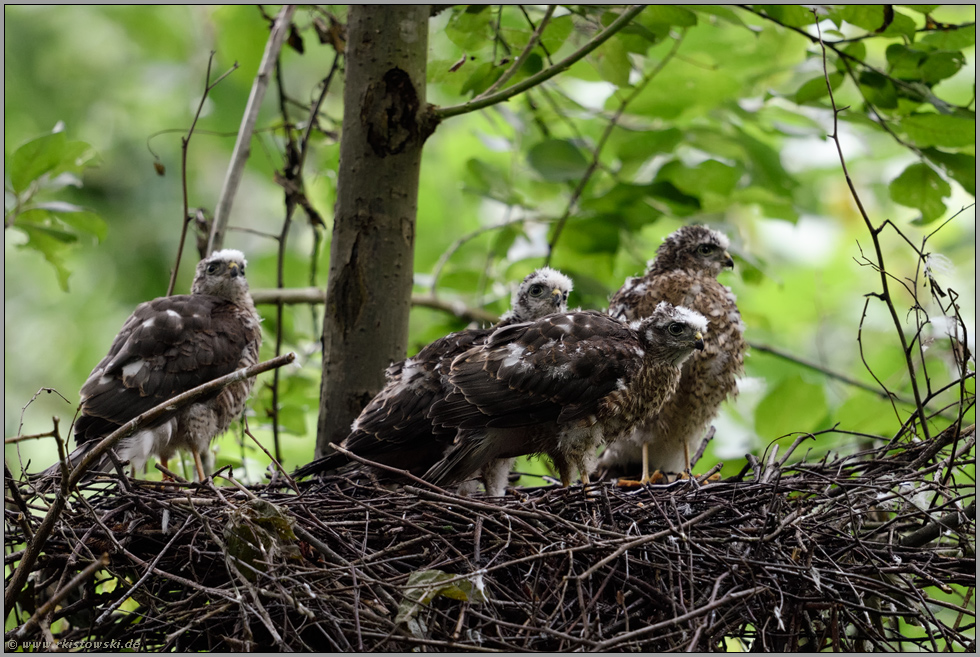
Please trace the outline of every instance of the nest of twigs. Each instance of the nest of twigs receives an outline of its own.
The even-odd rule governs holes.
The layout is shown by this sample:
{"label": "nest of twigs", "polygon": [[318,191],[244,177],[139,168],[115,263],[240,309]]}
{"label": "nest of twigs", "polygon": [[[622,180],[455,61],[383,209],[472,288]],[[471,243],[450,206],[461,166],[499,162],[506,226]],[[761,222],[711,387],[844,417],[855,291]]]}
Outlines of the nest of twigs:
{"label": "nest of twigs", "polygon": [[[6,638],[111,641],[145,650],[482,651],[631,651],[724,650],[737,641],[754,650],[975,650],[975,489],[956,486],[950,472],[972,464],[975,436],[973,427],[961,434],[949,430],[931,442],[887,446],[815,462],[785,463],[788,452],[751,465],[738,477],[699,486],[689,482],[627,490],[605,482],[591,487],[524,489],[502,499],[464,498],[415,485],[388,491],[365,477],[335,477],[290,488],[149,483],[85,485],[60,517],[16,602],[18,618]],[[8,505],[6,516],[8,581],[23,552],[8,553],[34,527]]]}

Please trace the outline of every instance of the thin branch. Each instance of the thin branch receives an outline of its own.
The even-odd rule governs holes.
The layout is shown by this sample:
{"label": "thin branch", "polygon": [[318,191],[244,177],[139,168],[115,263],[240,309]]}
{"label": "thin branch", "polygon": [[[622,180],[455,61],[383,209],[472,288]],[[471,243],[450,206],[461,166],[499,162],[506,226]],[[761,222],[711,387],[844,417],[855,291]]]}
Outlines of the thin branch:
{"label": "thin branch", "polygon": [[976,520],[976,508],[974,499],[963,511],[958,510],[946,514],[937,520],[906,536],[901,541],[901,545],[905,547],[920,547],[938,538],[946,531],[955,530],[967,522]]}
{"label": "thin branch", "polygon": [[12,610],[14,600],[25,583],[31,569],[67,502],[69,490],[76,486],[93,463],[121,439],[165,414],[189,404],[206,395],[214,393],[235,382],[247,379],[274,368],[282,366],[295,361],[295,354],[291,352],[282,356],[247,368],[243,368],[178,395],[156,406],[128,422],[104,438],[84,456],[68,477],[62,476],[61,489],[57,492],[48,512],[35,533],[34,539],[26,546],[24,556],[11,577],[4,593],[4,609]]}
{"label": "thin branch", "polygon": [[9,636],[19,640],[26,638],[30,631],[35,627],[66,597],[84,582],[91,578],[99,570],[109,564],[108,553],[103,553],[98,559],[87,566],[59,590],[39,608],[35,612],[28,621],[11,632]]}
{"label": "thin branch", "polygon": [[825,81],[831,103],[833,119],[833,132],[830,136],[836,147],[843,174],[852,197],[871,237],[874,246],[882,288],[882,292],[877,295],[886,305],[892,318],[905,357],[921,430],[926,440],[930,440],[930,434],[925,407],[921,397],[914,364],[911,359],[909,347],[902,325],[890,293],[882,249],[879,239],[881,228],[874,228],[851,178],[839,139],[838,132],[839,113],[843,110],[838,109],[832,85],[830,81],[827,60],[827,49],[823,43],[819,17],[815,8],[813,12],[823,59],[823,69]]}
{"label": "thin branch", "polygon": [[543,70],[532,76],[512,86],[480,99],[475,99],[459,105],[442,108],[435,108],[432,113],[437,121],[485,108],[507,100],[561,73],[593,51],[631,22],[635,17],[645,9],[647,5],[633,5],[623,13],[604,30],[573,53],[553,66]]}
{"label": "thin branch", "polygon": [[[325,293],[323,289],[316,287],[306,287],[304,288],[260,289],[252,290],[251,295],[256,305],[269,305],[279,303],[290,305],[304,304],[309,305],[318,305],[324,303]],[[428,308],[441,311],[467,321],[474,321],[482,323],[495,323],[500,317],[496,314],[479,308],[467,306],[461,302],[448,301],[428,295],[413,294],[411,300],[413,306]]]}
{"label": "thin branch", "polygon": [[472,100],[479,100],[491,95],[513,77],[523,65],[538,44],[545,28],[549,22],[557,6],[549,4],[542,21],[533,33],[521,54],[515,59],[509,69],[486,90]]}
{"label": "thin branch", "polygon": [[250,151],[250,143],[258,117],[258,113],[284,40],[288,32],[296,6],[284,4],[272,27],[261,62],[251,90],[232,155],[231,163],[227,172],[215,210],[207,251],[209,253],[222,247],[235,195],[239,186]]}
{"label": "thin branch", "polygon": [[622,100],[616,112],[610,119],[594,149],[592,160],[575,188],[563,214],[558,220],[548,244],[548,249],[544,264],[549,266],[556,245],[570,216],[576,207],[579,199],[585,187],[600,164],[600,156],[603,149],[612,132],[625,112],[627,107],[665,67],[677,53],[686,33],[686,29],[680,37],[676,38],[671,49],[663,59],[649,73],[644,76],[627,97]]}
{"label": "thin branch", "polygon": [[190,127],[186,135],[181,138],[181,150],[182,154],[181,167],[182,199],[183,203],[182,210],[181,231],[176,258],[167,289],[166,296],[171,296],[174,290],[190,220],[188,196],[187,173],[187,161],[189,149],[189,145],[207,98],[211,90],[238,68],[238,62],[234,63],[232,67],[213,82],[211,82],[211,72],[215,51],[211,51],[207,66],[205,80],[205,87]]}

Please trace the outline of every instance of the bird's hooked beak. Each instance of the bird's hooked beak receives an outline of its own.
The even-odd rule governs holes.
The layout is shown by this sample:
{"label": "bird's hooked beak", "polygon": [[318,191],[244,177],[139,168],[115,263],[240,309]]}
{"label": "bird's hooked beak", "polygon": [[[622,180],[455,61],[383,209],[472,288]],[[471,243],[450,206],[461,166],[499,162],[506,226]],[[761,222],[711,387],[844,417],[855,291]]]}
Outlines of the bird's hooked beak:
{"label": "bird's hooked beak", "polygon": [[555,288],[552,292],[552,301],[553,305],[557,308],[561,305],[563,298],[563,291],[559,288]]}
{"label": "bird's hooked beak", "polygon": [[694,347],[699,351],[704,351],[704,344],[703,337],[700,331],[696,331],[695,336]]}
{"label": "bird's hooked beak", "polygon": [[734,261],[731,255],[726,250],[722,254],[723,259],[722,262],[724,268],[734,269]]}
{"label": "bird's hooked beak", "polygon": [[242,270],[239,266],[237,262],[233,261],[229,263],[230,274],[233,278],[238,276],[242,274]]}

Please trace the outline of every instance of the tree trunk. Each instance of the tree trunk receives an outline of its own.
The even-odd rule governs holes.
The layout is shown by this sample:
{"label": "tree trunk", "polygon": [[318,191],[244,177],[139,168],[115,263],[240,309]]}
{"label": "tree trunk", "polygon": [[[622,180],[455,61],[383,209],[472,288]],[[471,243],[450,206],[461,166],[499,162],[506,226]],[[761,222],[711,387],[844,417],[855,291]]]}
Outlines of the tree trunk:
{"label": "tree trunk", "polygon": [[348,433],[353,419],[384,384],[384,369],[392,362],[405,358],[413,274],[413,261],[419,174],[422,146],[431,130],[424,126],[429,5],[350,6],[347,29],[346,70],[340,165],[323,328],[322,380],[316,456],[329,452],[328,442],[339,443]]}

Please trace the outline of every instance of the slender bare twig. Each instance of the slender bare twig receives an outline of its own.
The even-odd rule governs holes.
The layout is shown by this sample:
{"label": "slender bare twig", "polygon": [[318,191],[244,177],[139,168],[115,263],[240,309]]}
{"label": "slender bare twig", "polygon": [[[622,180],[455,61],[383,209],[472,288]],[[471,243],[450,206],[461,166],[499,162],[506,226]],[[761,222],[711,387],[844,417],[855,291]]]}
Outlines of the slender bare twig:
{"label": "slender bare twig", "polygon": [[8,610],[12,608],[14,598],[25,582],[30,571],[67,502],[68,492],[79,483],[92,465],[119,440],[163,415],[234,383],[252,377],[269,370],[293,362],[295,354],[289,353],[280,357],[246,368],[241,369],[192,389],[154,407],[130,421],[98,442],[81,460],[68,477],[64,471],[61,478],[61,489],[57,492],[50,508],[25,550],[25,555],[13,573],[4,591],[4,608]]}
{"label": "slender bare twig", "polygon": [[553,66],[545,69],[511,86],[480,99],[475,99],[459,105],[442,108],[435,108],[432,112],[437,121],[488,107],[507,100],[546,81],[562,72],[597,48],[627,25],[641,12],[645,9],[646,5],[633,5],[626,10],[606,28],[573,53]]}
{"label": "slender bare twig", "polygon": [[[467,321],[474,321],[485,324],[494,323],[499,319],[498,315],[480,308],[470,307],[461,302],[455,302],[437,298],[427,295],[412,294],[411,302],[413,306],[423,307],[441,311],[450,314]],[[254,303],[258,305],[279,303],[288,304],[298,304],[319,305],[324,303],[325,293],[321,288],[313,287],[305,288],[259,289],[251,291]]]}
{"label": "slender bare twig", "polygon": [[874,228],[854,184],[849,172],[838,135],[838,117],[841,110],[837,106],[832,85],[829,78],[826,50],[822,37],[817,11],[813,10],[820,45],[823,58],[823,68],[825,80],[831,104],[833,120],[833,131],[830,136],[836,147],[841,166],[848,188],[873,242],[876,256],[876,265],[880,275],[882,291],[870,295],[883,300],[890,314],[905,357],[921,432],[929,441],[930,431],[925,408],[920,392],[914,364],[911,359],[910,349],[888,285],[888,277],[885,272],[884,257],[879,238],[882,227]]}
{"label": "slender bare twig", "polygon": [[231,160],[215,210],[211,233],[208,242],[207,253],[222,247],[225,233],[230,217],[231,208],[239,185],[250,150],[250,143],[258,116],[259,109],[267,88],[283,42],[288,32],[295,6],[291,5],[284,5],[275,20],[253,84],[233,151]]}
{"label": "slender bare twig", "polygon": [[525,62],[539,42],[546,26],[549,22],[556,8],[556,5],[549,5],[541,22],[532,34],[524,49],[519,56],[515,59],[510,67],[486,90],[473,99],[478,100],[490,95],[509,81]]}
{"label": "slender bare twig", "polygon": [[592,159],[575,188],[563,214],[556,222],[555,227],[549,240],[547,254],[545,258],[545,265],[549,265],[556,245],[569,218],[577,206],[578,200],[595,171],[599,168],[601,153],[613,130],[632,101],[636,99],[653,79],[661,72],[677,53],[686,33],[686,29],[675,39],[671,49],[658,64],[637,83],[632,90],[621,102],[615,113],[609,120],[593,151]]}
{"label": "slender bare twig", "polygon": [[181,149],[182,153],[181,168],[182,196],[182,211],[181,230],[176,257],[165,296],[171,296],[174,290],[184,247],[187,231],[191,220],[189,210],[187,176],[187,160],[190,142],[207,98],[211,90],[218,84],[238,68],[237,62],[227,71],[212,82],[210,78],[215,51],[210,52],[205,78],[205,87],[191,124],[185,136],[181,137]]}

